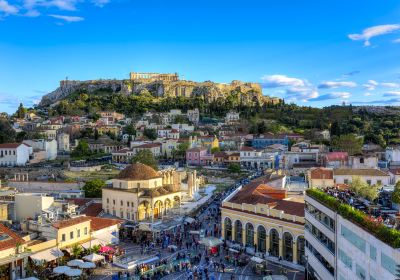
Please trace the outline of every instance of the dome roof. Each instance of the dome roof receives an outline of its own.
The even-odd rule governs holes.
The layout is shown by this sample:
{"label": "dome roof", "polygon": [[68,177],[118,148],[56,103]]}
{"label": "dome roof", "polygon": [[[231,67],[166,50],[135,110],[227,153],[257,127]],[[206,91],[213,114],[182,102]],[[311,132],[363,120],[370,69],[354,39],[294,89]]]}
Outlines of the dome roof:
{"label": "dome roof", "polygon": [[157,171],[156,171],[151,167],[141,163],[136,163],[134,164],[128,165],[125,169],[121,171],[117,177],[117,179],[126,180],[130,180],[134,181],[139,180],[147,180],[161,177],[158,173]]}

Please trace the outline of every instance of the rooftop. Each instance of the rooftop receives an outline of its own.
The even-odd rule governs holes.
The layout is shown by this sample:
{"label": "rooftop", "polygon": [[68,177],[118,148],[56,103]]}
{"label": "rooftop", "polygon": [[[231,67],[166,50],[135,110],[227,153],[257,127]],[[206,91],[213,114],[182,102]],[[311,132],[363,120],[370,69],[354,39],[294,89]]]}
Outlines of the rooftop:
{"label": "rooftop", "polygon": [[386,172],[378,169],[352,169],[349,168],[345,169],[334,169],[334,175],[340,175],[359,176],[388,176],[390,175]]}
{"label": "rooftop", "polygon": [[59,229],[61,229],[69,227],[85,222],[90,221],[91,219],[90,217],[82,216],[80,217],[72,218],[67,220],[63,220],[52,224],[53,227]]}
{"label": "rooftop", "polygon": [[332,169],[324,168],[315,168],[310,171],[310,175],[311,179],[333,179],[333,171]]}
{"label": "rooftop", "polygon": [[161,177],[156,170],[155,170],[151,167],[141,163],[136,163],[134,164],[128,165],[125,169],[121,171],[117,177],[117,179],[124,180],[140,181],[141,180],[148,180]]}
{"label": "rooftop", "polygon": [[25,243],[24,239],[16,233],[12,231],[12,230],[0,223],[0,251],[12,248],[16,248],[17,244],[21,244]]}

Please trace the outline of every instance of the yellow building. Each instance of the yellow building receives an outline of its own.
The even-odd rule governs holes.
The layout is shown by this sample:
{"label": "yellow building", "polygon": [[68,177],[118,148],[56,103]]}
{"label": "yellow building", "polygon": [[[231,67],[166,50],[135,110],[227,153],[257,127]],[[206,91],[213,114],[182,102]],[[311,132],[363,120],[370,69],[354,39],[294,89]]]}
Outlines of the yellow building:
{"label": "yellow building", "polygon": [[84,242],[90,240],[91,236],[90,234],[91,222],[91,217],[82,216],[84,217],[79,217],[71,219],[65,220],[52,224],[52,227],[56,229],[56,237],[57,243],[59,248],[69,247],[75,244]]}
{"label": "yellow building", "polygon": [[304,234],[304,200],[299,202],[288,197],[286,190],[279,189],[269,186],[265,182],[259,181],[253,181],[229,196],[222,202],[221,211],[222,237],[226,240],[244,245],[248,248],[253,248],[254,251],[295,263],[304,265],[305,260],[304,255],[304,247],[305,243]]}
{"label": "yellow building", "polygon": [[107,213],[123,219],[141,221],[158,219],[169,212],[173,208],[180,208],[181,194],[180,186],[181,182],[177,172],[170,170],[159,172],[148,166],[140,163],[136,163],[128,166],[122,170],[116,179],[113,179],[113,183],[112,187],[107,187],[102,189],[102,200],[103,210]]}

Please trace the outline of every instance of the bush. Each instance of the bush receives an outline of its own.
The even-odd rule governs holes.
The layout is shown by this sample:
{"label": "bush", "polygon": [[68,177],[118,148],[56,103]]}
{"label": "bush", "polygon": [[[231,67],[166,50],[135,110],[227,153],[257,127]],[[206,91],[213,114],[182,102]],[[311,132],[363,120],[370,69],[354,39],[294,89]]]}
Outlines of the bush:
{"label": "bush", "polygon": [[354,209],[349,205],[340,203],[337,199],[331,196],[320,190],[316,189],[308,189],[306,192],[308,196],[309,196],[315,199],[326,206],[337,212],[344,218],[355,223],[356,224],[372,234],[380,240],[393,247],[394,248],[400,248],[400,231],[395,229],[391,229],[380,223],[378,223],[370,219],[368,215],[358,210]]}

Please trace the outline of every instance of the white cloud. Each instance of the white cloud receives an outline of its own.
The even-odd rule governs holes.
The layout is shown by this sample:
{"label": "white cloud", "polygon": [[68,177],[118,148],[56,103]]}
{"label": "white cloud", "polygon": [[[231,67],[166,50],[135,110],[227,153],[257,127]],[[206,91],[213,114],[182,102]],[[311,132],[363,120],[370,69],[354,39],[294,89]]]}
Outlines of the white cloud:
{"label": "white cloud", "polygon": [[24,6],[29,10],[37,7],[56,8],[60,10],[73,11],[77,10],[76,9],[77,0],[49,0],[51,1],[45,0],[25,0],[24,2]]}
{"label": "white cloud", "polygon": [[363,84],[363,87],[370,91],[373,90],[375,90],[379,83],[377,81],[373,80],[368,80],[367,83]]}
{"label": "white cloud", "polygon": [[266,75],[261,78],[263,81],[264,87],[268,87],[271,88],[288,86],[295,87],[302,87],[306,86],[307,81],[297,78],[295,78],[289,77],[285,75]]}
{"label": "white cloud", "polygon": [[386,25],[379,25],[367,28],[363,30],[361,34],[349,34],[348,37],[352,40],[363,40],[364,42],[364,46],[370,46],[370,39],[374,37],[383,35],[395,32],[395,31],[400,30],[400,24],[388,24]]}
{"label": "white cloud", "polygon": [[388,88],[396,88],[400,87],[400,84],[391,82],[386,82],[388,83],[380,83],[380,86]]}
{"label": "white cloud", "polygon": [[364,93],[364,96],[372,96],[372,94],[368,92]]}
{"label": "white cloud", "polygon": [[400,43],[400,38],[396,39],[391,42],[396,43]]}
{"label": "white cloud", "polygon": [[343,87],[355,87],[358,85],[354,82],[348,81],[328,81],[321,83],[318,87],[318,88],[323,89],[327,89]]}
{"label": "white cloud", "polygon": [[82,21],[85,19],[82,17],[74,16],[70,16],[60,15],[50,14],[49,16],[54,18],[63,20],[67,22],[77,22]]}
{"label": "white cloud", "polygon": [[92,2],[95,6],[102,7],[109,3],[111,1],[109,0],[92,0]]}
{"label": "white cloud", "polygon": [[2,12],[6,14],[16,14],[20,11],[19,10],[16,6],[12,5],[5,0],[0,0],[0,12]]}
{"label": "white cloud", "polygon": [[351,95],[351,93],[347,92],[331,92],[333,93],[324,94],[319,96],[315,98],[310,99],[310,101],[321,101],[333,99],[348,99]]}

